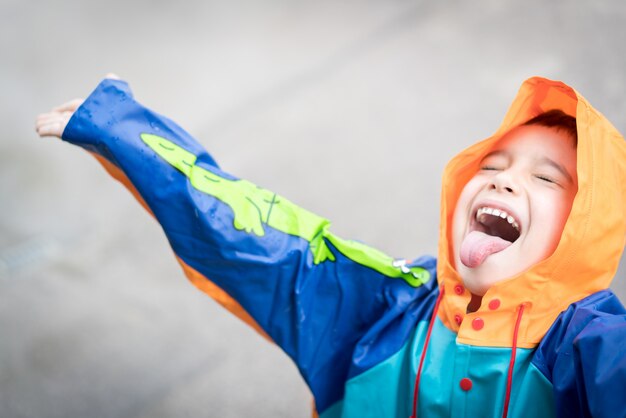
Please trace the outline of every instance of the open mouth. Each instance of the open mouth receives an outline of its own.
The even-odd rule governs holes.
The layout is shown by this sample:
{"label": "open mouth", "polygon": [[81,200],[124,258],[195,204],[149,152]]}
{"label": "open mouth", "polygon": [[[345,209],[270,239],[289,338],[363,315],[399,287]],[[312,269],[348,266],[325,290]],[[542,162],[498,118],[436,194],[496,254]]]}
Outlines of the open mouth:
{"label": "open mouth", "polygon": [[475,219],[476,220],[474,229],[491,236],[495,236],[512,243],[516,241],[520,236],[520,223],[515,217],[504,210],[486,206],[482,206],[477,209]]}
{"label": "open mouth", "polygon": [[459,250],[459,255],[461,263],[467,267],[471,268],[475,268],[483,264],[488,257],[505,250],[521,237],[521,225],[519,220],[513,213],[498,207],[484,203],[475,209],[474,215],[471,220],[470,229],[461,242]]}

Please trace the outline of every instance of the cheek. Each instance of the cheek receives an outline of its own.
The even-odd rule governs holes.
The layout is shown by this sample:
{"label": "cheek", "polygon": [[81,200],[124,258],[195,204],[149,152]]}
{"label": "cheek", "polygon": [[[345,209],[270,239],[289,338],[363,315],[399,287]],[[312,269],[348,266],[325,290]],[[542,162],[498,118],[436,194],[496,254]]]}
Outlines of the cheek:
{"label": "cheek", "polygon": [[468,182],[462,190],[459,197],[455,210],[455,214],[460,211],[467,212],[474,198],[483,186],[484,182],[479,176],[475,176]]}
{"label": "cheek", "polygon": [[554,233],[560,237],[563,229],[566,223],[570,213],[575,193],[568,192],[561,195],[554,199],[552,203],[553,211],[553,216],[555,229]]}
{"label": "cheek", "polygon": [[464,232],[469,220],[468,218],[471,205],[473,200],[480,188],[480,183],[476,178],[472,178],[463,189],[460,195],[453,213],[452,222],[452,236],[455,247],[463,233]]}
{"label": "cheek", "polygon": [[559,244],[564,226],[567,220],[571,207],[571,203],[563,196],[554,199],[551,195],[550,198],[543,200],[541,205],[535,206],[534,211],[536,221],[535,224],[535,244],[539,244],[536,250],[541,250],[541,257],[546,258],[551,255]]}

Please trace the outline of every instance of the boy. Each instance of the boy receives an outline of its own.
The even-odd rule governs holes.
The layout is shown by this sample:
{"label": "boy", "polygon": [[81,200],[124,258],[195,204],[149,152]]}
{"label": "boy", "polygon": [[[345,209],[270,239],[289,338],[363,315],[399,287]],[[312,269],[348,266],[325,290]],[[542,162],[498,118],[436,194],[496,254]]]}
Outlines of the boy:
{"label": "boy", "polygon": [[410,262],[395,260],[362,244],[340,238],[329,232],[329,222],[298,207],[279,196],[222,172],[202,147],[177,125],[136,103],[124,81],[105,79],[85,102],[75,101],[37,119],[39,135],[54,135],[90,150],[113,176],[124,183],[161,224],[184,271],[192,282],[281,346],[295,362],[312,391],[320,417],[392,417],[459,416],[476,417],[625,416],[623,389],[626,379],[626,311],[608,287],[618,265],[626,231],[626,146],[619,133],[574,90],[559,82],[534,77],[524,83],[497,134],[463,151],[448,164],[444,173],[438,262],[426,256]]}

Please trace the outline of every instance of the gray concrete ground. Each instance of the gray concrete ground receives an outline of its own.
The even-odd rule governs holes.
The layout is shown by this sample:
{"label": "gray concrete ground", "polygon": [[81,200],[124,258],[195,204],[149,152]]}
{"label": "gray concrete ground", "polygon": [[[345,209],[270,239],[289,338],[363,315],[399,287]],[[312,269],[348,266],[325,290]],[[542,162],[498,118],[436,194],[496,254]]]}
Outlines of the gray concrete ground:
{"label": "gray concrete ground", "polygon": [[[572,83],[622,131],[626,133],[626,3],[617,0],[571,1],[347,1],[232,1],[33,1],[1,0],[0,5],[0,81],[3,132],[0,147],[0,417],[221,417],[250,416],[308,417],[310,396],[292,364],[279,351],[187,283],[157,225],[124,190],[81,150],[58,141],[37,139],[33,129],[36,114],[73,97],[87,95],[105,73],[113,70],[130,81],[139,100],[179,122],[213,152],[224,169],[284,195],[304,207],[333,220],[336,234],[361,240],[397,256],[411,257],[436,251],[440,174],[445,163],[456,151],[494,132],[522,80],[538,74]],[[619,273],[613,288],[626,300],[625,273]]]}

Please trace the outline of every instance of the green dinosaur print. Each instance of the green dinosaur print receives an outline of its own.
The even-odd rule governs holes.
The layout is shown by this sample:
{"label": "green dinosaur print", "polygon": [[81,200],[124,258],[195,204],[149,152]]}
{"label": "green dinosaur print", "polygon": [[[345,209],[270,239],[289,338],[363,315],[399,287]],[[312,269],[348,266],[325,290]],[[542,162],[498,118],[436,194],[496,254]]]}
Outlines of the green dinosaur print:
{"label": "green dinosaur print", "polygon": [[257,186],[246,180],[231,180],[217,175],[195,164],[197,157],[193,154],[163,137],[146,133],[139,135],[144,143],[166,161],[186,176],[194,188],[218,199],[230,207],[234,214],[234,228],[263,237],[266,225],[284,233],[300,237],[309,242],[309,247],[313,255],[314,264],[318,264],[328,260],[335,261],[335,256],[328,246],[327,241],[332,243],[341,253],[358,263],[371,268],[388,276],[401,278],[411,285],[416,287],[430,280],[428,271],[421,268],[407,268],[402,261],[395,260],[383,253],[355,241],[344,240],[329,232],[329,221],[299,207],[288,200],[270,191]]}

